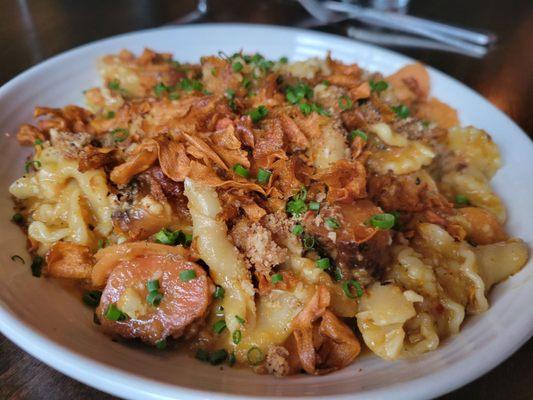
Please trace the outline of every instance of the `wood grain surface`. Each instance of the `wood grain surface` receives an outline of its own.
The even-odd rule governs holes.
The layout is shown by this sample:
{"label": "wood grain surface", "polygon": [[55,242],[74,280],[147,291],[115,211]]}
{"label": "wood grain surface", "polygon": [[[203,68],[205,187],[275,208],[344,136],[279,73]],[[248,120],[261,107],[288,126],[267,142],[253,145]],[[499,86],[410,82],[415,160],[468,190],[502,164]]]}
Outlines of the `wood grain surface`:
{"label": "wood grain surface", "polygon": [[[458,79],[479,92],[512,118],[531,136],[533,132],[533,1],[529,0],[454,0],[442,1],[412,0],[409,8],[412,14],[496,32],[499,38],[496,48],[486,58],[479,60],[457,55],[426,50],[394,49],[424,62]],[[0,10],[0,85],[33,65],[51,56],[79,45],[120,33],[158,26],[169,23],[192,9],[195,1],[155,0],[94,0],[90,1],[46,0],[2,0]],[[115,398],[73,380],[43,364],[0,335],[0,400],[28,400],[55,399],[59,400],[96,399],[106,400]],[[510,358],[483,377],[441,398],[446,399],[506,399],[520,400],[533,399],[533,339]],[[205,21],[214,22],[252,22],[296,26],[307,15],[295,1],[210,0],[211,10]],[[338,25],[321,29],[329,32],[342,33],[346,26]]]}

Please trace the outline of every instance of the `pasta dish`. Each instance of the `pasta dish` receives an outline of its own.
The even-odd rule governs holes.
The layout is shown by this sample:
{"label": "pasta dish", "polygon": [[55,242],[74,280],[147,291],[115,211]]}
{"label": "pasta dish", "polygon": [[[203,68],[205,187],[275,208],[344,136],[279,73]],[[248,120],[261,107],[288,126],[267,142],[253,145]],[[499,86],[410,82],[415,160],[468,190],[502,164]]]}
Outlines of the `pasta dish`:
{"label": "pasta dish", "polygon": [[498,147],[484,130],[461,126],[455,109],[431,96],[429,75],[423,64],[410,64],[387,77],[328,57],[289,62],[286,57],[272,61],[259,54],[236,53],[202,57],[198,64],[180,63],[169,54],[146,50],[137,56],[126,50],[102,58],[98,64],[103,85],[84,91],[86,107],[35,108],[36,123],[22,125],[16,135],[19,142],[35,149],[25,166],[25,173],[8,188],[16,204],[13,219],[27,234],[32,274],[76,283],[83,302],[94,309],[94,324],[111,337],[140,341],[164,351],[190,349],[199,360],[216,365],[246,364],[258,373],[285,376],[302,372],[318,375],[341,369],[355,362],[363,346],[387,361],[416,356],[436,349],[445,338],[458,334],[467,315],[481,314],[489,308],[487,296],[492,286],[520,270],[529,259],[526,243],[505,232],[506,208],[489,183],[501,164]]}

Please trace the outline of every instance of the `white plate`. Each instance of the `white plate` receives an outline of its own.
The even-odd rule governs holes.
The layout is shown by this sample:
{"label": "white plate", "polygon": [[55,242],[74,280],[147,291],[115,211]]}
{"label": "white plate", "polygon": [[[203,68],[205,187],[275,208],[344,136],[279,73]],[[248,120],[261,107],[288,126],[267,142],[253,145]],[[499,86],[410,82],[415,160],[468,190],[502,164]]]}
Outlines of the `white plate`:
{"label": "white plate", "polygon": [[[333,374],[319,377],[301,375],[284,379],[255,375],[247,370],[211,367],[182,354],[133,348],[113,342],[97,330],[92,322],[92,312],[52,280],[32,278],[23,234],[9,220],[12,214],[7,188],[10,182],[21,175],[28,150],[19,148],[13,135],[19,124],[30,120],[35,105],[61,106],[71,103],[82,104],[82,91],[98,83],[95,62],[98,57],[127,48],[139,53],[145,45],[159,51],[171,51],[178,60],[197,61],[201,55],[216,54],[220,49],[230,54],[243,48],[248,52],[259,51],[269,57],[289,56],[292,60],[325,55],[329,49],[335,57],[348,62],[356,62],[365,68],[390,73],[412,60],[392,52],[332,35],[286,28],[252,25],[197,25],[152,30],[128,34],[93,43],[62,54],[34,67],[12,80],[0,89],[0,131],[12,133],[0,136],[0,221],[4,221],[0,226],[0,330],[10,339],[34,356],[69,376],[102,390],[122,397],[136,399],[225,399],[238,396],[285,397],[325,397],[366,399],[395,398],[429,398],[457,388],[483,374],[505,359],[531,336],[533,329],[533,298],[532,261],[514,277],[497,286],[490,296],[491,309],[483,315],[467,320],[460,334],[444,342],[438,350],[418,358],[390,363],[371,356],[362,357],[350,367]],[[494,186],[509,208],[508,230],[529,243],[533,243],[532,204],[533,144],[510,119],[473,91],[436,70],[430,69],[432,93],[459,110],[462,122],[486,129],[500,146],[505,164],[494,180]],[[9,258],[14,254],[25,254],[26,266],[15,263]]]}

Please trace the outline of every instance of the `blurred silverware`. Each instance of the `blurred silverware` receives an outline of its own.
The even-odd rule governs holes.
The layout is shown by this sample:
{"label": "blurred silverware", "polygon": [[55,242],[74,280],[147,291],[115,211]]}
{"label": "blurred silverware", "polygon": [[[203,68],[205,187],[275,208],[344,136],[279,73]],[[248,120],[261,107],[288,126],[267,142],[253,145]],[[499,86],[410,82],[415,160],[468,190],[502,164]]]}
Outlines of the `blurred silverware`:
{"label": "blurred silverware", "polygon": [[[459,53],[475,57],[482,57],[489,51],[485,46],[495,41],[495,36],[433,21],[398,13],[362,7],[350,3],[333,1],[320,2],[316,0],[298,0],[301,5],[315,18],[322,23],[335,23],[349,18],[358,20],[366,24],[413,34],[432,39],[421,42],[414,37],[402,37],[407,40],[405,47],[409,47],[407,43],[411,43],[437,50],[448,51],[452,48]],[[384,45],[388,45],[387,39],[393,45],[398,45],[398,40],[391,35],[378,36],[369,31],[367,35],[362,35],[361,30],[357,34],[360,40],[364,40]],[[434,46],[430,47],[432,42]]]}
{"label": "blurred silverware", "polygon": [[195,10],[171,22],[171,24],[185,24],[189,23],[196,22],[202,18],[207,14],[208,8],[207,0],[199,0],[197,6]]}
{"label": "blurred silverware", "polygon": [[380,45],[395,47],[415,48],[437,50],[461,54],[478,58],[483,57],[474,55],[469,52],[456,47],[441,43],[428,39],[406,35],[380,32],[352,27],[347,28],[347,36],[354,39]]}

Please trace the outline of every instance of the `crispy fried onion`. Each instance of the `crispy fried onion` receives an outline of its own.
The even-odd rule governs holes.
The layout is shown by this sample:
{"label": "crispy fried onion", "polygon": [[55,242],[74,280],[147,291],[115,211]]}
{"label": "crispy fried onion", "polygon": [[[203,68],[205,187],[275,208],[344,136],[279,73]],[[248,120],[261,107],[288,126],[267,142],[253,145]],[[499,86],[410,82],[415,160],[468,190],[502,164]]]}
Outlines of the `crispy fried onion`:
{"label": "crispy fried onion", "polygon": [[181,182],[188,177],[214,187],[226,187],[256,191],[265,195],[264,189],[259,185],[235,175],[233,179],[225,180],[218,176],[213,165],[228,171],[226,164],[210,146],[207,142],[197,136],[193,136],[183,133],[185,141],[171,140],[163,136],[153,139],[147,139],[135,149],[129,160],[114,168],[110,176],[113,182],[120,185],[126,184],[136,175],[148,169],[158,159],[163,173],[175,182]]}
{"label": "crispy fried onion", "polygon": [[296,347],[296,352],[288,350],[291,355],[297,354],[297,358],[290,359],[291,372],[303,368],[308,374],[319,375],[328,373],[345,367],[351,363],[360,352],[361,347],[353,332],[331,312],[327,308],[330,303],[330,294],[325,286],[318,286],[315,293],[309,302],[293,321],[294,331],[287,345]]}
{"label": "crispy fried onion", "polygon": [[142,241],[138,242],[132,242],[110,246],[99,250],[94,256],[97,261],[92,270],[91,276],[92,284],[96,287],[104,286],[112,270],[116,264],[127,259],[131,259],[137,257],[161,254],[162,255],[174,255],[183,258],[191,259],[191,254],[188,249],[181,246],[172,246]]}
{"label": "crispy fried onion", "polygon": [[329,190],[327,197],[328,202],[338,202],[347,203],[357,199],[366,197],[366,171],[364,165],[358,161],[350,161],[343,159],[338,161],[324,172],[317,176],[316,178],[327,185]]}

